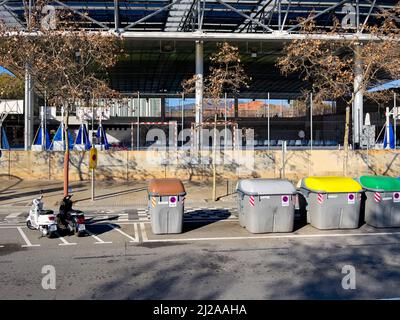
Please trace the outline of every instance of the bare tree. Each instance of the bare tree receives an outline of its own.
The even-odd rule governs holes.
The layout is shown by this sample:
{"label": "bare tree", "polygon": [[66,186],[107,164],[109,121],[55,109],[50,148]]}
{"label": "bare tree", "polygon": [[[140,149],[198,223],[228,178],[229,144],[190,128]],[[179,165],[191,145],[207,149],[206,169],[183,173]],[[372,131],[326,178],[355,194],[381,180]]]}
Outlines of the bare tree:
{"label": "bare tree", "polygon": [[396,79],[400,77],[400,55],[399,44],[400,30],[396,20],[399,16],[400,6],[397,6],[379,15],[379,24],[363,26],[365,32],[370,35],[370,40],[359,40],[359,32],[349,39],[343,36],[343,31],[337,19],[328,35],[338,40],[325,40],[316,38],[311,35],[319,33],[313,20],[304,23],[301,31],[305,34],[305,39],[294,40],[284,46],[284,55],[278,59],[277,64],[283,74],[299,73],[302,79],[310,83],[313,99],[318,104],[326,100],[335,100],[342,99],[346,101],[346,116],[344,140],[344,147],[346,155],[345,166],[345,175],[347,170],[347,163],[350,117],[350,108],[357,93],[361,93],[366,97],[376,101],[387,101],[392,95],[391,91],[373,92],[367,90],[372,86],[382,82],[382,77]]}
{"label": "bare tree", "polygon": [[[37,91],[46,91],[49,102],[56,106],[63,106],[65,111],[64,118],[65,136],[68,137],[68,125],[69,113],[78,102],[83,102],[86,107],[94,105],[97,99],[112,99],[119,95],[109,87],[107,79],[107,70],[116,63],[118,55],[121,51],[119,38],[111,34],[105,35],[99,32],[88,32],[81,30],[77,27],[77,19],[70,10],[62,10],[57,12],[56,23],[51,28],[42,23],[41,16],[42,9],[49,1],[37,1],[35,6],[28,16],[27,8],[25,8],[27,26],[26,30],[16,29],[10,29],[4,22],[0,26],[1,43],[0,48],[0,63],[22,79],[27,71],[34,82]],[[66,137],[66,144],[64,160],[64,195],[68,194],[69,176],[69,143]]]}
{"label": "bare tree", "polygon": [[[204,81],[204,94],[206,98],[211,100],[215,107],[217,107],[224,93],[238,94],[242,87],[247,87],[250,80],[249,76],[246,74],[240,59],[239,49],[227,42],[217,43],[217,51],[210,56],[210,63],[209,72]],[[193,77],[182,82],[182,86],[185,94],[192,94],[195,90],[195,86],[197,78],[195,75]]]}
{"label": "bare tree", "polygon": [[[216,201],[216,133],[218,106],[225,92],[237,95],[241,87],[247,87],[250,79],[246,74],[240,59],[239,51],[237,47],[231,45],[227,42],[217,43],[217,51],[210,56],[210,61],[211,65],[209,69],[209,74],[205,77],[204,86],[204,93],[207,100],[208,98],[215,107],[214,124],[213,155],[213,200]],[[190,94],[194,92],[197,79],[194,75],[192,78],[183,81],[182,85],[185,94]]]}

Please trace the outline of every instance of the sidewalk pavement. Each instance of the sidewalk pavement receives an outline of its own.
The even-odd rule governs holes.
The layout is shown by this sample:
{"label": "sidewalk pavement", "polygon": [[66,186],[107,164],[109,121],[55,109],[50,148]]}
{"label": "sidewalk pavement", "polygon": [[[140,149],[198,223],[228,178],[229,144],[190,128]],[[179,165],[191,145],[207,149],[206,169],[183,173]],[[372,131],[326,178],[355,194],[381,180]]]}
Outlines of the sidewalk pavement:
{"label": "sidewalk pavement", "polygon": [[[83,181],[81,182],[70,182],[70,188],[72,189],[74,205],[75,207],[83,210],[88,209],[96,210],[103,209],[112,209],[145,208],[147,205],[147,181],[101,181],[95,182],[95,201],[91,200],[91,181]],[[32,200],[39,195],[41,190],[43,191],[44,208],[57,209],[63,196],[63,181],[49,181],[45,180],[27,181],[14,179],[10,180],[6,177],[0,177],[0,211],[4,211],[11,212],[24,210],[30,205]],[[214,208],[232,206],[236,204],[234,196],[235,191],[236,181],[226,181],[217,185],[217,193],[218,201],[212,201],[212,186],[211,182],[203,182],[183,181],[187,194],[185,201],[186,207],[195,207]]]}

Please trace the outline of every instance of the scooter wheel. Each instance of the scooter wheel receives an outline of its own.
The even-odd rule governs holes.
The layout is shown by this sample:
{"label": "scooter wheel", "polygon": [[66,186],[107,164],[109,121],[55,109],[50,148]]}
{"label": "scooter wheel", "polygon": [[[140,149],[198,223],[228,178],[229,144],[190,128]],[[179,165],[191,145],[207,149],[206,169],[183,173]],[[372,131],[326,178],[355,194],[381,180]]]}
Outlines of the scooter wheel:
{"label": "scooter wheel", "polygon": [[55,233],[54,232],[50,232],[47,234],[47,238],[51,238],[55,237]]}
{"label": "scooter wheel", "polygon": [[26,223],[28,229],[32,230],[36,230],[32,225],[30,220],[29,219]]}
{"label": "scooter wheel", "polygon": [[76,234],[75,235],[78,237],[83,237],[85,235],[85,231],[78,231],[74,233]]}

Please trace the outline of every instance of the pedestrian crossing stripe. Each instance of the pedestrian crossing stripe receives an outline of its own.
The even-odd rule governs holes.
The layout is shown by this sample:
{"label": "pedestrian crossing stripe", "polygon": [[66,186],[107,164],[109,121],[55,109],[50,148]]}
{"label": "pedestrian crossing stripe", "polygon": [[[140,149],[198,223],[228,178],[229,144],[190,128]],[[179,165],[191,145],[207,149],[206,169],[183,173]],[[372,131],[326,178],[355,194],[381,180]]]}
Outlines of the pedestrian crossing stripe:
{"label": "pedestrian crossing stripe", "polygon": [[153,208],[156,207],[157,201],[156,197],[152,197],[151,202],[151,204]]}

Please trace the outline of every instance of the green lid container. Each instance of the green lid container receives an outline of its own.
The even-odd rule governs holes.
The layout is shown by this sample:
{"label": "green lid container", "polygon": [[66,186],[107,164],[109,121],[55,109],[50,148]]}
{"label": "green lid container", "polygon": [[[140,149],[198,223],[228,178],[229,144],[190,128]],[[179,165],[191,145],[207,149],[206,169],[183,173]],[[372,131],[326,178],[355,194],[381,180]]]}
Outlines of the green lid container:
{"label": "green lid container", "polygon": [[400,180],[392,177],[384,176],[362,176],[358,179],[363,188],[367,190],[376,191],[400,191]]}

